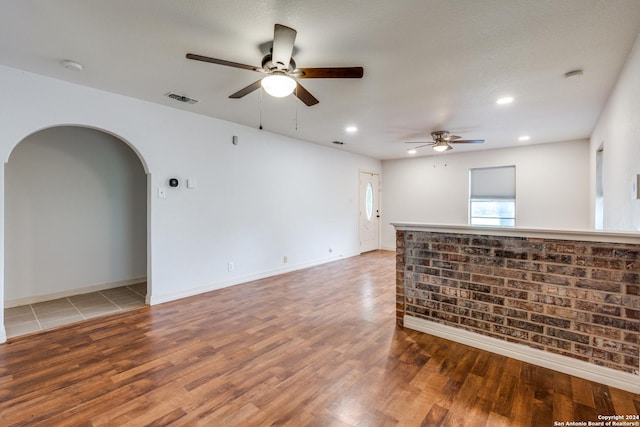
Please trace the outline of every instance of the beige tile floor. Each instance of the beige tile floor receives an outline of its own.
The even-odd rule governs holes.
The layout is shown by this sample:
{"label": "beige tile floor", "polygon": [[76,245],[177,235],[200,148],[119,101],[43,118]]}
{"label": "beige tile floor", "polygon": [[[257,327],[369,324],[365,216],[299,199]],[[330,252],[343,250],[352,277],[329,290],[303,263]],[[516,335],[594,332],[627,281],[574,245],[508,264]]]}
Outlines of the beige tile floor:
{"label": "beige tile floor", "polygon": [[95,317],[127,310],[144,305],[147,286],[146,282],[132,285],[110,289],[27,305],[4,309],[4,317],[6,333],[8,338],[27,334]]}

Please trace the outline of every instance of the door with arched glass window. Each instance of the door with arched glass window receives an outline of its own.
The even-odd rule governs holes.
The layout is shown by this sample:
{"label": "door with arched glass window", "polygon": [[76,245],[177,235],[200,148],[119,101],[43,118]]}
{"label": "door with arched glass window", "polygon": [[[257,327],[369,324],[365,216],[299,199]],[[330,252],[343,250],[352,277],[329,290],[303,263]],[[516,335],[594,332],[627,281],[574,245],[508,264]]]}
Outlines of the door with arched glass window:
{"label": "door with arched glass window", "polygon": [[365,252],[379,249],[379,224],[380,220],[379,201],[379,175],[374,173],[366,172],[360,172],[359,193],[359,236],[360,252]]}

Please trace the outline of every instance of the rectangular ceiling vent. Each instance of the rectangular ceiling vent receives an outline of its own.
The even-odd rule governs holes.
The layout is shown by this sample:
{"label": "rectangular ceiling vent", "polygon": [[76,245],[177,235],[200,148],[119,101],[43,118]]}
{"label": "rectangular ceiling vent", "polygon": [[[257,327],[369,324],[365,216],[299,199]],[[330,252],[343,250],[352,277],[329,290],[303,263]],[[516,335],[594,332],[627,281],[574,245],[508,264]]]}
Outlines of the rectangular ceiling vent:
{"label": "rectangular ceiling vent", "polygon": [[180,102],[191,104],[194,104],[198,102],[197,100],[181,95],[176,94],[171,92],[166,94],[169,98],[176,100]]}

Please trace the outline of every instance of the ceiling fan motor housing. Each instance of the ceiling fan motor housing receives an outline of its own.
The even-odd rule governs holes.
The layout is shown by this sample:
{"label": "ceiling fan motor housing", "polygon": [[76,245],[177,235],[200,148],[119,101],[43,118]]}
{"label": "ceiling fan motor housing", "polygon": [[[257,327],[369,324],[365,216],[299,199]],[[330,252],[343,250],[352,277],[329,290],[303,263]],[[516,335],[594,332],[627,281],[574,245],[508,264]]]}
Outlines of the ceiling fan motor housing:
{"label": "ceiling fan motor housing", "polygon": [[268,54],[263,57],[262,62],[262,67],[266,73],[271,73],[277,71],[283,71],[288,75],[295,70],[296,66],[295,62],[293,58],[290,59],[289,66],[285,68],[284,64],[278,63],[274,63],[272,60],[272,54]]}
{"label": "ceiling fan motor housing", "polygon": [[437,142],[440,140],[446,140],[447,136],[448,138],[449,132],[447,131],[435,131],[431,133],[431,134],[434,140]]}

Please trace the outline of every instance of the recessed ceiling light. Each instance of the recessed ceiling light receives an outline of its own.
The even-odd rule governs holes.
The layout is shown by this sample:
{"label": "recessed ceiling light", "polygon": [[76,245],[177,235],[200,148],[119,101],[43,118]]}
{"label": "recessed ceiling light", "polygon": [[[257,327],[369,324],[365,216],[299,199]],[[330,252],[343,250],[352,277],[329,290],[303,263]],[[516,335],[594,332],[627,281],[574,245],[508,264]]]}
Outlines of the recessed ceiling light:
{"label": "recessed ceiling light", "polygon": [[413,155],[417,153],[417,150],[413,149],[409,149],[407,152],[408,154]]}
{"label": "recessed ceiling light", "polygon": [[345,127],[346,132],[350,133],[354,133],[358,131],[358,130],[357,126],[352,125]]}
{"label": "recessed ceiling light", "polygon": [[530,136],[526,135],[525,135],[518,137],[518,141],[526,141],[530,140]]}
{"label": "recessed ceiling light", "polygon": [[78,62],[66,59],[62,61],[62,65],[66,68],[72,71],[81,71],[84,69],[83,68],[82,64],[78,63]]}
{"label": "recessed ceiling light", "polygon": [[496,101],[497,104],[502,105],[512,103],[514,100],[514,98],[510,96],[506,96],[498,99]]}

